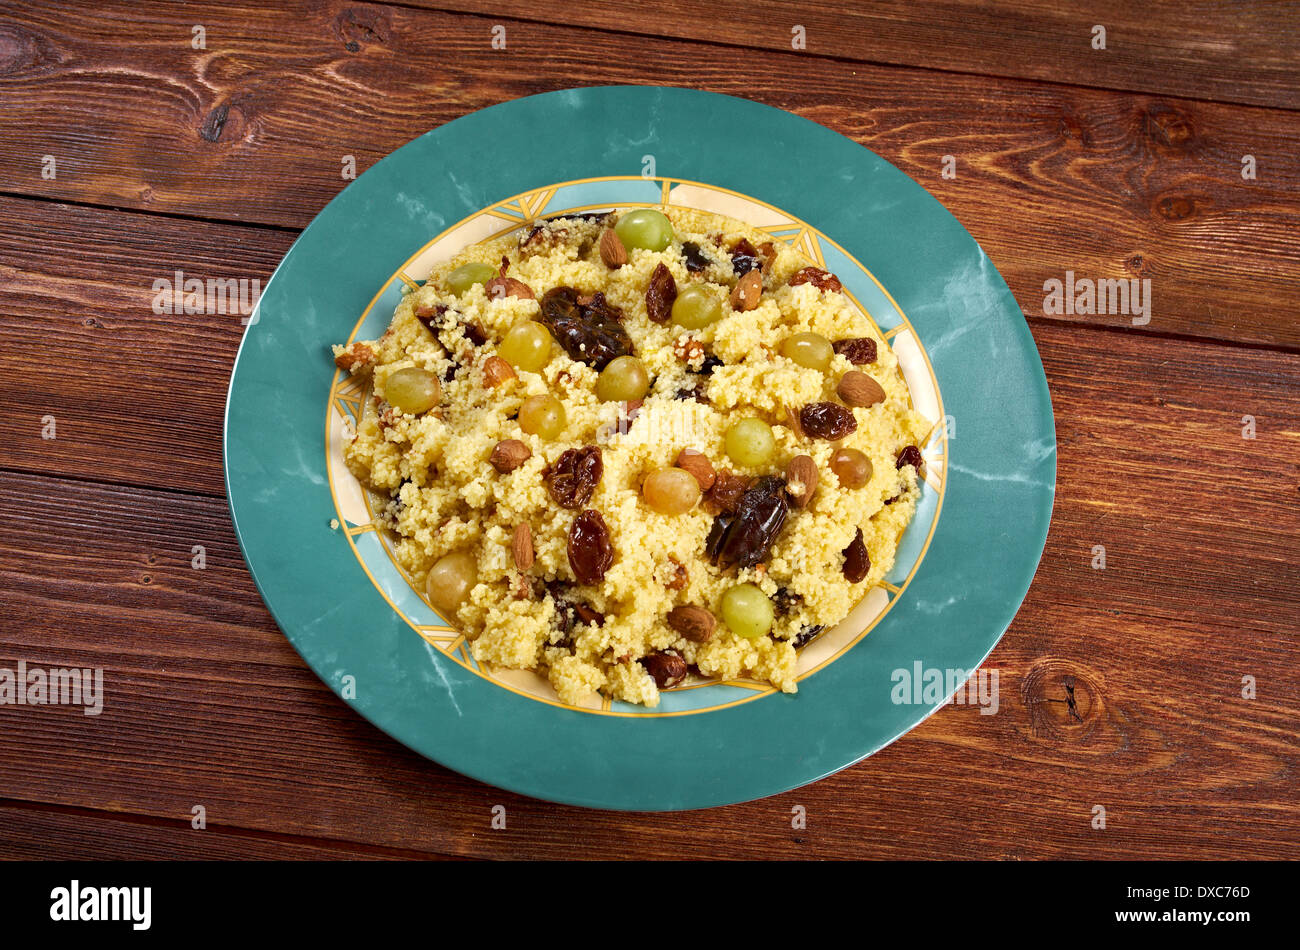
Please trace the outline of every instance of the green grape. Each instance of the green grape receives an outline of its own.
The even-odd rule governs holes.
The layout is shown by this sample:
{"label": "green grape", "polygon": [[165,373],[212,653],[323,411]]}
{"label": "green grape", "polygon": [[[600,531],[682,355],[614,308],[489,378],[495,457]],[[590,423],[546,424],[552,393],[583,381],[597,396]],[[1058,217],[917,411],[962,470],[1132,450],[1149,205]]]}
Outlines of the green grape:
{"label": "green grape", "polygon": [[754,584],[747,583],[737,585],[726,591],[721,600],[721,612],[723,620],[728,628],[739,636],[751,639],[764,635],[770,630],[774,617],[774,608],[768,597]]}
{"label": "green grape", "polygon": [[671,223],[663,213],[652,209],[639,209],[622,214],[613,229],[627,249],[642,248],[653,251],[660,251],[667,247],[673,239],[674,235]]}
{"label": "green grape", "polygon": [[746,418],[735,423],[728,428],[725,435],[725,452],[738,465],[749,467],[759,467],[769,462],[775,452],[775,439],[771,428],[766,422],[756,418]]}
{"label": "green grape", "polygon": [[552,336],[542,324],[530,320],[517,324],[508,331],[498,349],[498,354],[515,368],[533,372],[540,372],[550,360],[552,355]]}
{"label": "green grape", "polygon": [[614,359],[600,372],[596,385],[596,396],[602,401],[632,401],[644,398],[649,387],[649,375],[641,360],[633,356],[622,356]]}
{"label": "green grape", "polygon": [[831,342],[821,335],[809,332],[800,332],[789,337],[781,344],[781,354],[799,365],[807,368],[825,372],[834,356],[834,351]]}
{"label": "green grape", "polygon": [[439,403],[441,392],[441,385],[436,375],[418,367],[409,367],[397,370],[388,375],[384,384],[385,399],[393,407],[403,412],[414,414],[424,413]]}
{"label": "green grape", "polygon": [[559,436],[566,424],[565,412],[562,404],[556,397],[549,395],[534,395],[525,400],[521,406],[518,416],[518,422],[525,433],[538,435],[547,440],[553,440]]}
{"label": "green grape", "polygon": [[426,591],[431,604],[445,620],[454,621],[458,609],[467,599],[470,591],[477,582],[477,564],[473,555],[463,550],[447,554],[439,559],[429,571],[426,582]]}
{"label": "green grape", "polygon": [[702,329],[720,318],[722,313],[720,301],[701,286],[697,284],[687,287],[679,293],[672,306],[671,315],[672,322],[686,329]]}
{"label": "green grape", "polygon": [[677,468],[664,468],[653,473],[646,478],[642,486],[643,497],[647,505],[658,513],[669,515],[684,514],[697,504],[702,494],[699,483],[693,475],[683,469]]}
{"label": "green grape", "polygon": [[498,275],[497,269],[488,264],[476,263],[468,263],[459,266],[451,271],[446,278],[447,287],[454,295],[461,296],[476,284],[484,284]]}

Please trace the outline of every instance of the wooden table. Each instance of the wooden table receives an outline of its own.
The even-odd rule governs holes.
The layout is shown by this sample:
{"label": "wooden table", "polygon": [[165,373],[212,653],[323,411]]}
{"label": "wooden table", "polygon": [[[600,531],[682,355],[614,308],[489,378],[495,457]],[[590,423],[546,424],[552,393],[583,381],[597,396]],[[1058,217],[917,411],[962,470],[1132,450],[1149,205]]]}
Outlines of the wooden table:
{"label": "wooden table", "polygon": [[[579,6],[554,0],[253,3],[103,1],[96,4],[0,3],[0,666],[103,667],[106,711],[96,718],[69,707],[0,706],[0,854],[7,857],[1297,857],[1300,529],[1300,13],[1289,4],[1097,3],[1091,13],[1053,2],[703,3],[676,0]],[[967,226],[1009,282],[1039,345],[1055,407],[1060,455],[1056,512],[1041,567],[1021,611],[988,662],[1000,671],[1000,712],[949,705],[881,754],[810,787],[746,805],[677,815],[609,814],[530,801],[460,777],[409,752],[354,714],[304,666],[264,609],[239,554],[224,500],[220,447],[226,386],[242,328],[237,317],[154,313],[152,282],[174,275],[266,280],[299,231],[342,187],[345,155],[363,169],[424,130],[493,103],[541,91],[599,83],[672,83],[746,96],[801,114],[857,139],[921,182]],[[1152,318],[1044,314],[1044,282],[1069,272],[1092,279],[1151,278]],[[507,828],[491,829],[496,804],[507,807]],[[807,829],[791,828],[794,805],[806,808]]]}

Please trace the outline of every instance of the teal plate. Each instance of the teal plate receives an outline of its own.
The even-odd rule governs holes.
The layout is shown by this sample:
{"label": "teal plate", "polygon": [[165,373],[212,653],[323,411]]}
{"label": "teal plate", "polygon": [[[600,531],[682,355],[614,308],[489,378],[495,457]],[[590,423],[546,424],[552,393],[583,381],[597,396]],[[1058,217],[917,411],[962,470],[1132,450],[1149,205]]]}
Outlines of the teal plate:
{"label": "teal plate", "polygon": [[[896,739],[949,699],[958,683],[978,668],[1008,626],[1032,580],[1047,534],[1055,486],[1055,433],[1047,385],[1033,341],[1012,294],[976,242],[925,190],[880,157],[816,123],[746,100],[676,88],[600,87],[544,94],[497,105],[449,123],[394,152],[343,190],[300,236],[265,288],[236,359],[226,413],[226,484],[237,535],[258,588],[284,633],[314,671],[357,711],[396,739],[451,769],[513,791],[560,802],[617,809],[670,810],[727,804],[782,792],[844,768]],[[747,681],[687,683],[652,710],[596,700],[584,708],[566,706],[533,674],[479,668],[464,644],[399,571],[339,453],[365,392],[333,369],[328,344],[379,335],[403,292],[460,246],[564,211],[662,203],[728,213],[767,231],[834,271],[897,354],[916,408],[934,422],[918,514],[903,536],[894,568],[842,624],[801,651],[799,692],[789,696]],[[923,693],[898,688],[903,672],[942,676],[944,687]]]}

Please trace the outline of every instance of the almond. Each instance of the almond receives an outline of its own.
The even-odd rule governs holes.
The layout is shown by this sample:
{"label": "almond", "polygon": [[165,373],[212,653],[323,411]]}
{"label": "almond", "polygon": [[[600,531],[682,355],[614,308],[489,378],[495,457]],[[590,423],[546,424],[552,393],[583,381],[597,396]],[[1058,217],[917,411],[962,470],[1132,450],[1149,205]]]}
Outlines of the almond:
{"label": "almond", "polygon": [[522,465],[532,454],[530,448],[520,440],[508,439],[497,443],[492,452],[489,461],[497,471],[503,474],[510,472]]}
{"label": "almond", "polygon": [[537,298],[529,286],[520,280],[504,276],[499,276],[484,283],[484,289],[489,299],[500,300],[506,297],[513,297],[532,300]]}
{"label": "almond", "polygon": [[490,356],[483,364],[482,371],[483,385],[487,388],[494,388],[503,383],[516,378],[516,374],[508,362],[499,356]]}
{"label": "almond", "polygon": [[684,448],[678,455],[674,464],[678,467],[690,473],[697,481],[702,491],[707,492],[714,485],[716,478],[716,471],[712,464],[702,452],[693,448]]}
{"label": "almond", "polygon": [[[795,507],[806,508],[816,490],[819,476],[816,464],[809,455],[799,455],[790,460],[786,472],[786,478],[789,485],[787,491]],[[797,483],[799,492],[794,491]]]}
{"label": "almond", "polygon": [[717,621],[713,614],[706,608],[694,605],[680,605],[673,608],[668,614],[666,620],[669,627],[691,642],[706,643],[712,639],[717,626]]}
{"label": "almond", "polygon": [[786,408],[786,425],[797,439],[802,440],[806,438],[800,418],[799,411],[792,408]]}
{"label": "almond", "polygon": [[534,550],[531,529],[527,523],[522,523],[515,527],[512,543],[512,551],[514,562],[519,571],[527,571],[534,565]]}
{"label": "almond", "polygon": [[868,407],[883,401],[886,395],[883,389],[875,379],[863,372],[852,370],[843,376],[837,388],[838,397],[847,405],[855,407]]}
{"label": "almond", "polygon": [[741,311],[750,311],[758,306],[762,292],[762,270],[755,269],[747,272],[741,277],[731,293],[730,302],[734,310]]}
{"label": "almond", "polygon": [[373,349],[365,343],[359,342],[354,342],[339,350],[335,357],[335,363],[339,368],[349,372],[363,373],[372,370],[376,359],[376,355]]}
{"label": "almond", "polygon": [[601,235],[599,243],[599,252],[602,260],[610,269],[617,269],[628,262],[628,253],[626,248],[616,232],[611,228],[606,228]]}

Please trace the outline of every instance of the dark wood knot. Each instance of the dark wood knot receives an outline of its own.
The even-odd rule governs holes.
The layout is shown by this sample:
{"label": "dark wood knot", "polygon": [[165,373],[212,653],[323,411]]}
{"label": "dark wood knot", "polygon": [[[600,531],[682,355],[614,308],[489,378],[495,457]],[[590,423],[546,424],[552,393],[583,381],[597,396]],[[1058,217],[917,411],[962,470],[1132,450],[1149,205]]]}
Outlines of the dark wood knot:
{"label": "dark wood knot", "polygon": [[1196,212],[1196,204],[1193,198],[1185,196],[1167,196],[1158,199],[1155,206],[1158,214],[1166,220],[1171,221],[1177,221],[1189,218]]}
{"label": "dark wood knot", "polygon": [[41,40],[37,35],[12,23],[0,23],[0,76],[13,77],[32,70],[41,58]]}
{"label": "dark wood knot", "polygon": [[1124,265],[1128,271],[1136,276],[1141,276],[1145,270],[1145,261],[1144,256],[1140,253],[1134,253],[1125,258]]}
{"label": "dark wood knot", "polygon": [[1194,130],[1190,117],[1185,113],[1165,104],[1154,104],[1145,111],[1144,124],[1147,135],[1154,141],[1164,146],[1176,148],[1187,147],[1194,139]]}
{"label": "dark wood knot", "polygon": [[1090,672],[1065,661],[1046,659],[1034,664],[1021,683],[1022,699],[1026,706],[1033,736],[1079,741],[1091,735],[1104,717],[1100,693]]}
{"label": "dark wood knot", "polygon": [[364,46],[388,44],[391,34],[391,28],[386,14],[379,10],[371,8],[347,8],[339,13],[335,18],[332,25],[336,34],[342,42],[345,49],[350,52],[359,52]]}

